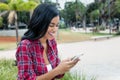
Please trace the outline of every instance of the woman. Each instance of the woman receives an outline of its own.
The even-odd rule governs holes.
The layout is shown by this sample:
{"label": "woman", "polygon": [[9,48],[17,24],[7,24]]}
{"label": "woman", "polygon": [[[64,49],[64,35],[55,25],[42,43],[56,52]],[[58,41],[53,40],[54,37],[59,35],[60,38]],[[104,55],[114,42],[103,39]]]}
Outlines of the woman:
{"label": "woman", "polygon": [[48,4],[41,4],[36,7],[33,13],[32,17],[28,26],[28,30],[24,35],[21,40],[20,44],[18,46],[16,53],[16,57],[18,69],[18,80],[53,80],[57,78],[62,78],[65,72],[69,71],[79,60],[73,61],[69,59],[64,60],[60,62],[60,60],[58,57],[57,45],[55,40],[55,36],[58,29],[59,19],[59,13],[55,6]]}

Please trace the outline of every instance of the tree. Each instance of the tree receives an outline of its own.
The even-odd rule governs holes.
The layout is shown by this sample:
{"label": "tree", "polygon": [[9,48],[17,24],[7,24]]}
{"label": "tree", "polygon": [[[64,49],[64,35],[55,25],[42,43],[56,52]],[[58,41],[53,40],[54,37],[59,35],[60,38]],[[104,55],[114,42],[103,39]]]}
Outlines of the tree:
{"label": "tree", "polygon": [[[93,21],[93,19],[95,19],[95,18],[93,18],[94,17],[94,14],[97,14],[97,12],[99,12],[99,6],[98,3],[91,3],[91,4],[87,5],[87,11],[86,11],[86,14],[88,19],[87,19],[87,23],[91,23]],[[96,16],[99,16],[99,15],[96,15]],[[91,18],[92,18],[92,19]],[[92,21],[91,20],[92,20]]]}
{"label": "tree", "polygon": [[62,14],[65,19],[66,22],[69,23],[71,22],[74,23],[78,21],[80,21],[81,22],[84,14],[85,12],[85,7],[79,0],[76,4],[76,2],[66,2],[65,4],[65,8],[62,13],[64,14]]}
{"label": "tree", "polygon": [[[22,0],[8,0],[8,3],[0,3],[0,7],[1,5],[0,9],[3,10],[9,10],[10,12],[8,18],[8,20],[9,24],[14,23],[15,23],[16,29],[16,40],[18,44],[18,24],[17,19],[18,21],[17,16],[17,11],[23,11],[24,10],[29,11],[34,9],[37,5],[37,3],[31,0],[30,1],[26,1],[26,2]],[[5,7],[4,8],[4,6],[5,6]]]}

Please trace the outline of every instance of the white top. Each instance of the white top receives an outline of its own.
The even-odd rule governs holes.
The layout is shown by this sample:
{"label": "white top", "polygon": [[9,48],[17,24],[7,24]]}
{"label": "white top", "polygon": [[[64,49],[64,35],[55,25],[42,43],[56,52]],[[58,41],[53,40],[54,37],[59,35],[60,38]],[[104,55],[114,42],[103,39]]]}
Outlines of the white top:
{"label": "white top", "polygon": [[48,72],[52,70],[52,68],[51,64],[47,64],[49,65],[45,65],[47,66],[47,70]]}

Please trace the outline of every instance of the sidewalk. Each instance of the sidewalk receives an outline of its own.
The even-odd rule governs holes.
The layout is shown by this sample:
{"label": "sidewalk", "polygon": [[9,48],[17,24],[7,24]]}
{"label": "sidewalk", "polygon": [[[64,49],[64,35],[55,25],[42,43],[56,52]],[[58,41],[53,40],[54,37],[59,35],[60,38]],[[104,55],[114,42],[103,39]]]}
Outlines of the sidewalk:
{"label": "sidewalk", "polygon": [[96,80],[120,80],[120,68],[119,70],[120,66],[120,37],[115,37],[117,38],[112,38],[103,40],[101,41],[102,40],[94,41],[95,40],[82,42],[72,43],[60,44],[59,46],[59,50],[60,56],[63,60],[64,59],[68,57],[74,57],[72,56],[77,55],[83,53],[84,55],[83,57],[82,55],[80,62],[70,71],[72,72],[76,72],[76,71],[81,74],[83,73],[84,74],[88,76],[88,80],[90,79],[90,77],[94,76],[98,79]]}
{"label": "sidewalk", "polygon": [[16,50],[8,50],[6,51],[0,51],[0,59],[4,59],[2,58],[7,59],[15,59],[15,54]]}

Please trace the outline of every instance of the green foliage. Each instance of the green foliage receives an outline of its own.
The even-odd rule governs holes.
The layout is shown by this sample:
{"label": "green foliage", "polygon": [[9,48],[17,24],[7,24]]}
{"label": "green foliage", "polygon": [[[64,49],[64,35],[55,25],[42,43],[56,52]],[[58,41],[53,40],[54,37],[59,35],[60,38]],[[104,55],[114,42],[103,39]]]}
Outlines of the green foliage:
{"label": "green foliage", "polygon": [[[73,74],[69,72],[68,73],[67,72],[61,80],[87,80],[87,76],[86,76],[82,74],[83,75],[78,75],[77,73]],[[96,80],[96,77],[91,77],[93,78],[89,78],[89,80]]]}
{"label": "green foliage", "polygon": [[17,12],[18,16],[18,21],[23,22],[26,24],[28,24],[30,17],[30,15],[28,11],[19,11]]}
{"label": "green foliage", "polygon": [[[13,65],[15,64],[14,60],[10,60],[2,59],[0,61],[0,80],[16,80],[17,76],[17,67]],[[87,76],[83,75],[79,76],[76,72],[76,74],[73,74],[69,72],[65,74],[65,76],[60,80],[87,80]],[[93,77],[88,80],[97,80],[95,79],[97,78]]]}
{"label": "green foliage", "polygon": [[75,22],[77,17],[78,20],[81,20],[86,10],[86,8],[79,0],[77,3],[75,2],[70,1],[72,2],[66,2],[65,5],[64,16],[62,17],[64,17],[66,21],[70,21]]}
{"label": "green foliage", "polygon": [[9,60],[3,59],[1,60],[0,61],[0,80],[16,80],[17,76],[17,67],[13,65],[14,63],[14,61],[13,60]]}
{"label": "green foliage", "polygon": [[33,9],[39,4],[34,1],[27,1],[29,2],[25,2],[20,5],[25,7],[23,9],[21,6],[22,10],[27,11],[33,10]]}
{"label": "green foliage", "polygon": [[90,13],[90,15],[92,20],[94,20],[98,19],[98,18],[100,14],[99,10],[97,9],[93,11]]}
{"label": "green foliage", "polygon": [[64,21],[60,21],[59,28],[60,26],[60,29],[66,28]]}
{"label": "green foliage", "polygon": [[92,3],[88,5],[87,8],[87,12],[90,13],[95,10],[99,8],[99,7],[98,3]]}
{"label": "green foliage", "polygon": [[3,19],[4,18],[0,17],[0,27],[2,27],[3,23]]}
{"label": "green foliage", "polygon": [[0,1],[0,10],[9,10],[10,9],[8,5],[4,3],[1,3]]}
{"label": "green foliage", "polygon": [[23,11],[23,10],[28,11],[32,10],[39,4],[37,2],[33,1],[29,1],[25,2],[24,0],[9,0],[8,3],[0,3],[0,10],[10,10]]}
{"label": "green foliage", "polygon": [[120,31],[119,31],[114,35],[116,36],[120,36]]}

